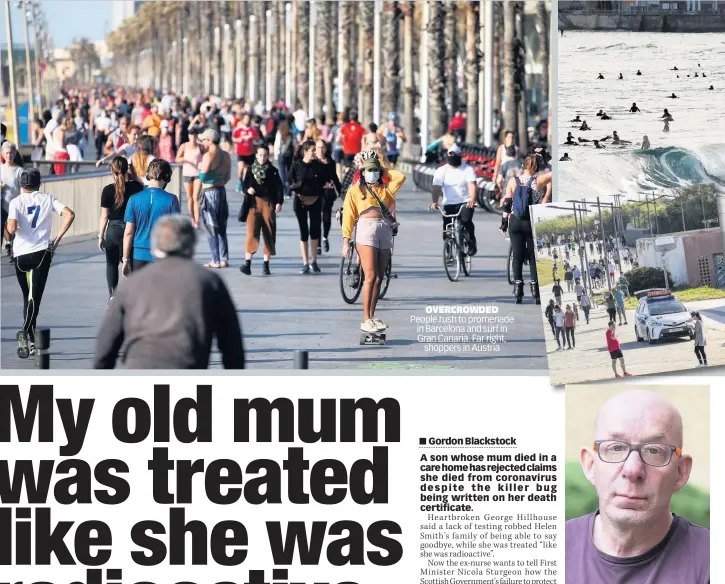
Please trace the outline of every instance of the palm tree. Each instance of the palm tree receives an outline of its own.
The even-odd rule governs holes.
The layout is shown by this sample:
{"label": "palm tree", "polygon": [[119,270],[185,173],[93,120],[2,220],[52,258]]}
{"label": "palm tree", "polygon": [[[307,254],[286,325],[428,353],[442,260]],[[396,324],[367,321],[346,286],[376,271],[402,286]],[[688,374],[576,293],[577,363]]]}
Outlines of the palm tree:
{"label": "palm tree", "polygon": [[398,2],[385,2],[382,20],[383,24],[382,36],[383,42],[382,53],[385,64],[382,80],[382,94],[381,105],[383,120],[387,113],[397,111],[398,107],[398,98],[400,94],[400,18],[400,13]]}
{"label": "palm tree", "polygon": [[362,101],[359,105],[360,111],[360,119],[362,124],[366,125],[373,121],[373,85],[374,63],[374,35],[375,3],[371,0],[362,0],[359,4],[359,15],[362,35],[363,61],[358,64],[358,71],[361,64],[363,68]]}
{"label": "palm tree", "polygon": [[[549,20],[546,3],[544,2],[537,2],[536,23],[537,34],[539,41],[539,58],[542,63],[548,64],[550,59],[549,42]],[[547,66],[543,66],[540,80],[540,96],[541,94],[540,106],[549,102],[549,71]],[[551,121],[551,116],[549,115],[547,120]],[[552,106],[549,103],[549,112]],[[549,130],[549,137],[552,135]]]}
{"label": "palm tree", "polygon": [[256,76],[258,89],[257,93],[258,99],[264,102],[265,98],[266,84],[266,42],[267,38],[266,31],[266,19],[265,2],[258,0],[255,4],[255,12],[257,16],[257,37],[256,44],[258,48],[257,71]]}
{"label": "palm tree", "polygon": [[402,7],[404,16],[404,48],[403,53],[406,57],[403,59],[404,77],[403,124],[407,137],[403,150],[403,157],[411,159],[412,155],[414,119],[414,110],[415,100],[417,93],[414,82],[413,65],[413,53],[415,44],[414,40],[415,32],[415,1],[407,1],[402,3]]}
{"label": "palm tree", "polygon": [[352,56],[351,52],[352,44],[352,33],[354,22],[353,3],[349,0],[342,0],[339,9],[342,12],[341,17],[341,23],[342,33],[339,42],[342,43],[342,67],[343,87],[342,100],[346,106],[350,107],[352,100],[352,87],[354,87],[352,72]]}
{"label": "palm tree", "polygon": [[204,63],[205,67],[204,84],[204,94],[207,95],[211,94],[214,84],[214,12],[213,3],[208,1],[204,5],[205,19],[205,24],[204,35],[206,48],[204,52]]}
{"label": "palm tree", "polygon": [[297,44],[295,83],[297,90],[297,99],[302,105],[304,110],[309,113],[314,104],[308,104],[309,90],[309,81],[308,77],[309,69],[309,29],[310,25],[309,12],[309,2],[297,2]]}
{"label": "palm tree", "polygon": [[237,5],[238,12],[237,17],[242,22],[238,32],[240,38],[236,41],[241,45],[241,54],[239,63],[235,60],[236,66],[241,82],[239,94],[237,97],[242,98],[248,95],[248,86],[247,82],[248,74],[248,64],[247,60],[248,56],[248,39],[249,23],[248,6],[247,2],[238,2]]}
{"label": "palm tree", "polygon": [[504,117],[504,125],[506,129],[513,131],[517,136],[517,116],[515,94],[515,84],[516,56],[518,49],[515,43],[515,4],[514,0],[504,0],[503,5],[504,32],[503,39],[504,54],[503,65]]}
{"label": "palm tree", "polygon": [[498,111],[500,115],[502,112],[502,82],[501,73],[504,49],[503,34],[504,29],[503,22],[503,8],[502,4],[494,1],[493,6],[494,36],[493,59],[492,67],[493,69],[493,109]]}
{"label": "palm tree", "polygon": [[478,49],[479,31],[479,3],[469,0],[466,4],[466,64],[465,68],[466,86],[467,119],[466,134],[466,142],[473,143],[477,142],[479,96],[478,87],[480,64],[480,54]]}
{"label": "palm tree", "polygon": [[456,2],[453,0],[447,0],[444,9],[445,13],[444,22],[444,35],[445,61],[444,70],[446,75],[447,87],[447,94],[449,99],[451,115],[459,109],[458,98],[457,61],[457,17]]}
{"label": "palm tree", "polygon": [[525,64],[526,57],[525,40],[525,15],[524,4],[523,0],[517,3],[516,34],[517,36],[516,43],[518,54],[516,76],[517,81],[516,106],[518,117],[518,144],[520,149],[524,152],[528,150],[528,111],[526,95],[526,87]]}
{"label": "palm tree", "polygon": [[320,118],[324,123],[323,106],[327,118],[334,118],[333,91],[333,68],[334,62],[331,39],[335,34],[336,23],[332,18],[332,5],[328,2],[322,2],[318,5],[316,22],[317,30],[317,65],[318,75],[321,80],[322,91],[316,93],[317,106],[313,113],[320,114]]}
{"label": "palm tree", "polygon": [[[430,4],[430,19],[428,25],[428,57],[429,83],[428,87],[429,95],[429,114],[431,135],[436,138],[446,133],[448,126],[447,121],[445,99],[446,87],[444,71],[444,50],[443,25],[444,19],[443,6],[439,0],[428,0]],[[425,91],[426,87],[420,90]]]}

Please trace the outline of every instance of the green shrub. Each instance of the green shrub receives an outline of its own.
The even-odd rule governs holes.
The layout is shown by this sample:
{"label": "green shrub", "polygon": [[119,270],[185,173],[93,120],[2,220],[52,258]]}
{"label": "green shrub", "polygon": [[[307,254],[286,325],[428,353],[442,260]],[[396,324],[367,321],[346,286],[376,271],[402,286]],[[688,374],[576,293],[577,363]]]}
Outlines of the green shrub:
{"label": "green shrub", "polygon": [[[665,284],[664,272],[661,268],[643,267],[636,267],[624,274],[629,284],[630,293],[633,294],[640,290],[652,288],[664,288]],[[668,281],[672,287],[672,277],[668,270]]]}
{"label": "green shrub", "polygon": [[[565,468],[565,516],[567,520],[597,511],[598,506],[598,499],[595,489],[588,481],[584,475],[579,462],[567,461]],[[692,523],[710,529],[710,497],[708,493],[692,485],[687,485],[673,495],[671,508],[674,513],[686,519]]]}

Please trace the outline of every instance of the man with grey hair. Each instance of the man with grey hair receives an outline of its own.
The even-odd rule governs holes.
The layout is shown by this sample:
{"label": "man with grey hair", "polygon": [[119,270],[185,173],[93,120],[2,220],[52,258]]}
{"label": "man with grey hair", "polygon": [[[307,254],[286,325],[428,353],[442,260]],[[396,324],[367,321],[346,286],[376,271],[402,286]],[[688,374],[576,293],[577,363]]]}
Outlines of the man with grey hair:
{"label": "man with grey hair", "polygon": [[94,367],[98,369],[114,368],[121,348],[125,345],[123,364],[126,369],[208,369],[213,340],[215,336],[224,369],[244,369],[244,354],[241,329],[233,301],[221,277],[215,272],[206,270],[192,261],[196,240],[196,232],[189,217],[173,214],[159,218],[152,231],[152,252],[156,260],[121,283],[97,337]]}
{"label": "man with grey hair", "polygon": [[597,491],[599,508],[597,512],[567,521],[565,533],[566,584],[682,584],[710,584],[709,530],[692,524],[671,512],[671,497],[687,484],[694,460],[683,450],[683,423],[679,411],[652,391],[635,390],[618,394],[603,405],[596,416],[593,446],[581,449],[581,463],[584,474]]}

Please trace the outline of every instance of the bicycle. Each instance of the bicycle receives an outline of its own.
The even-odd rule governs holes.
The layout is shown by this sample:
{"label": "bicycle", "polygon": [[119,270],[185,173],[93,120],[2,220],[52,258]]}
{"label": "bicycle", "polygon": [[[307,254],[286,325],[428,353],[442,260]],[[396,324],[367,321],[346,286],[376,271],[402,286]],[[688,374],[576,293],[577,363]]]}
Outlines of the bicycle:
{"label": "bicycle", "polygon": [[469,253],[470,245],[468,233],[464,229],[459,217],[462,211],[467,205],[461,204],[457,212],[453,214],[446,214],[442,207],[437,207],[443,217],[452,219],[452,221],[446,225],[444,233],[443,258],[444,268],[450,281],[454,282],[458,279],[462,270],[465,276],[470,276],[472,267],[472,257]]}
{"label": "bicycle", "polygon": [[[360,296],[364,279],[364,272],[355,245],[355,239],[356,229],[355,227],[350,242],[350,252],[348,257],[342,257],[339,272],[340,290],[344,301],[348,304],[354,304]],[[391,255],[380,286],[379,299],[383,299],[387,292],[390,284],[390,280],[397,277],[392,271],[392,264],[393,250],[391,247]]]}

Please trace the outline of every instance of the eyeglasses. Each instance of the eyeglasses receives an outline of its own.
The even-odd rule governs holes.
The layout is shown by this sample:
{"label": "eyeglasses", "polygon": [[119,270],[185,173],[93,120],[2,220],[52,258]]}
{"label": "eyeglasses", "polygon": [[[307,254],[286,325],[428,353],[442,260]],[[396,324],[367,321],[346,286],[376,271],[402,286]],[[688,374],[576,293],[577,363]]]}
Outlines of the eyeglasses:
{"label": "eyeglasses", "polygon": [[631,444],[623,441],[611,440],[600,440],[594,442],[594,450],[598,453],[600,460],[606,463],[621,463],[627,460],[630,454],[634,451],[638,452],[641,459],[646,465],[657,467],[662,467],[666,466],[670,463],[673,453],[680,457],[682,454],[682,449],[674,446],[658,443],[649,443]]}

